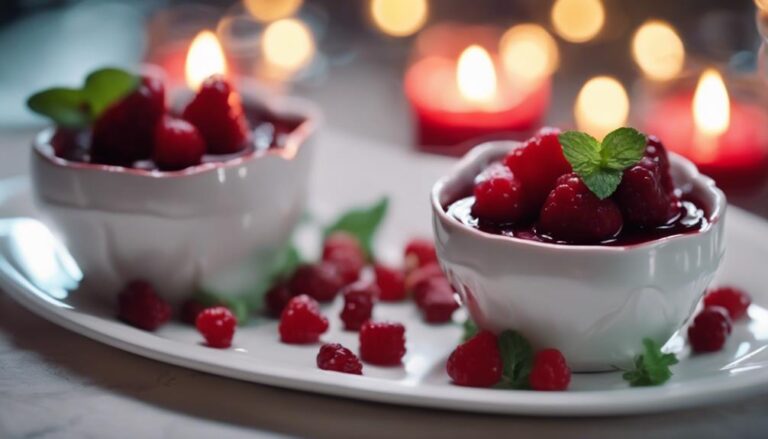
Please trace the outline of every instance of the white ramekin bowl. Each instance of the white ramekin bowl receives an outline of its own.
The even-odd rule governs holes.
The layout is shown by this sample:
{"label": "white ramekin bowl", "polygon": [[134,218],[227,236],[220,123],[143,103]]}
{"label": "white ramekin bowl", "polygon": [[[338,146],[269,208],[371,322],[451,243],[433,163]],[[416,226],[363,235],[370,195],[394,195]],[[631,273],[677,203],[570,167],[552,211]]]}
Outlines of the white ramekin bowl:
{"label": "white ramekin bowl", "polygon": [[474,178],[484,167],[520,144],[514,142],[492,142],[478,146],[467,154],[450,173],[435,184],[431,196],[436,247],[441,265],[461,297],[472,318],[479,327],[497,332],[509,329],[517,330],[529,338],[535,348],[553,347],[561,350],[574,371],[601,371],[630,366],[634,356],[642,352],[642,339],[647,337],[664,344],[685,324],[717,270],[724,253],[724,217],[726,202],[724,194],[688,160],[674,154],[670,155],[673,177],[677,185],[692,193],[704,203],[709,215],[710,226],[699,232],[673,236],[635,245],[619,246],[557,245],[490,234],[467,226],[446,214],[445,207],[468,192]]}
{"label": "white ramekin bowl", "polygon": [[128,282],[134,279],[146,279],[155,285],[159,293],[172,302],[179,302],[201,288],[232,295],[247,292],[276,251],[285,244],[304,211],[308,179],[313,152],[312,138],[317,127],[319,114],[311,104],[294,98],[273,97],[261,102],[273,114],[303,120],[288,137],[283,148],[257,151],[221,162],[206,163],[179,171],[164,172],[68,161],[54,155],[50,142],[53,130],[44,130],[34,141],[32,156],[32,179],[37,202],[46,221],[66,245],[83,272],[83,288],[112,298]]}

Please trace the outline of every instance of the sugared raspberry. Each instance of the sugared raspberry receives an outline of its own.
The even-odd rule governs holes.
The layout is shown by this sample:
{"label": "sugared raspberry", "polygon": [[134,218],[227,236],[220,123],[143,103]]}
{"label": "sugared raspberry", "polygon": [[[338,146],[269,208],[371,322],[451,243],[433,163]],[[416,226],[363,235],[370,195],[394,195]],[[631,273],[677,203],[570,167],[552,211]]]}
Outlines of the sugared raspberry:
{"label": "sugared raspberry", "polygon": [[661,174],[661,178],[662,184],[667,193],[672,193],[674,190],[674,183],[671,176],[669,159],[666,149],[658,138],[654,136],[649,136],[647,140],[647,144],[645,152],[645,156],[650,158],[658,163]]}
{"label": "sugared raspberry", "polygon": [[181,321],[188,324],[195,325],[198,314],[203,311],[206,307],[203,303],[198,300],[194,299],[188,299],[182,304],[181,311]]}
{"label": "sugared raspberry", "polygon": [[318,303],[314,299],[307,295],[300,295],[290,300],[282,313],[278,328],[282,342],[292,344],[306,344],[318,342],[320,335],[328,330],[328,320],[321,314]]}
{"label": "sugared raspberry", "polygon": [[306,294],[318,301],[323,302],[327,302],[334,299],[345,283],[339,274],[335,266],[327,262],[323,262],[315,264],[308,264],[300,266],[293,274],[289,281],[289,287],[294,295]]}
{"label": "sugared raspberry", "polygon": [[742,318],[746,313],[752,301],[751,296],[743,290],[732,287],[722,287],[708,291],[704,298],[704,307],[718,306],[726,309],[732,321]]}
{"label": "sugared raspberry", "polygon": [[377,285],[379,289],[379,300],[391,302],[404,300],[406,296],[405,281],[403,272],[398,269],[381,264],[374,264],[374,271]]}
{"label": "sugared raspberry", "polygon": [[155,127],[153,160],[161,170],[177,170],[200,164],[205,151],[205,142],[196,128],[187,121],[166,115],[159,120]]}
{"label": "sugared raspberry", "polygon": [[268,315],[272,317],[278,318],[290,300],[297,295],[288,287],[288,285],[284,282],[277,282],[266,292],[264,297],[265,305],[265,309]]}
{"label": "sugared raspberry", "polygon": [[362,375],[363,366],[357,356],[348,349],[337,343],[329,343],[322,345],[317,356],[317,367],[323,370],[333,371],[351,374]]}
{"label": "sugared raspberry", "polygon": [[562,391],[568,388],[571,378],[571,371],[565,359],[560,351],[556,349],[545,349],[535,354],[532,368],[529,377],[529,382],[531,389],[539,391]]}
{"label": "sugared raspberry", "polygon": [[718,306],[712,306],[704,309],[697,315],[688,330],[688,340],[694,352],[713,352],[722,349],[732,329],[731,322],[726,309]]}
{"label": "sugared raspberry", "polygon": [[674,193],[670,193],[665,189],[659,163],[646,156],[637,164],[625,170],[620,184],[614,197],[622,212],[627,224],[639,228],[652,228],[665,225],[673,221],[680,215],[681,209],[680,201]]}
{"label": "sugared raspberry", "polygon": [[365,267],[367,258],[364,250],[355,236],[345,232],[334,232],[326,238],[323,246],[322,259],[326,262],[335,265],[345,284],[349,284],[358,280],[360,271]]}
{"label": "sugared raspberry", "polygon": [[144,330],[153,331],[169,320],[171,317],[172,311],[170,305],[158,296],[152,285],[145,281],[137,280],[128,284],[118,296],[118,317],[131,325]]}
{"label": "sugared raspberry", "polygon": [[91,149],[91,157],[94,162],[114,165],[131,166],[135,161],[149,158],[153,149],[154,143],[155,126],[166,110],[165,101],[165,90],[161,79],[156,77],[147,75],[142,77],[136,90],[125,97],[109,106],[98,118],[93,125]]}
{"label": "sugared raspberry", "polygon": [[609,199],[601,200],[589,190],[583,181],[574,173],[564,175],[557,180],[556,186],[549,195],[542,209],[537,227],[538,232],[548,236],[557,241],[578,244],[593,244],[616,237],[621,231],[623,224],[621,212],[615,203]]}
{"label": "sugared raspberry", "polygon": [[415,238],[407,243],[404,252],[405,268],[406,274],[418,268],[437,262],[437,256],[434,244],[431,240],[420,238]]}
{"label": "sugared raspberry", "polygon": [[489,331],[481,331],[465,342],[459,345],[451,354],[448,359],[446,368],[449,376],[454,384],[473,387],[490,387],[499,382],[502,376],[503,364],[497,342],[497,337]]}
{"label": "sugared raspberry", "polygon": [[378,289],[375,284],[363,283],[362,282],[349,285],[343,292],[344,304],[340,316],[346,330],[358,331],[365,322],[371,319],[375,298],[379,294]]}
{"label": "sugared raspberry", "polygon": [[514,223],[523,219],[527,214],[524,193],[521,183],[506,166],[500,163],[493,163],[476,177],[473,190],[475,199],[472,209],[472,214],[482,220],[503,224],[508,223]]}
{"label": "sugared raspberry", "polygon": [[439,277],[444,278],[445,276],[438,263],[431,263],[411,271],[406,275],[405,282],[405,288],[407,293],[414,293],[420,284],[425,281],[432,278]]}
{"label": "sugared raspberry", "polygon": [[403,325],[399,323],[389,322],[378,322],[368,321],[361,327],[359,336],[360,342],[360,355],[363,361],[377,365],[387,366],[400,364],[402,359],[406,352],[405,341],[405,329]]}
{"label": "sugared raspberry", "polygon": [[520,182],[524,188],[528,212],[529,216],[535,216],[554,187],[557,179],[561,176],[571,172],[571,167],[564,156],[558,138],[560,131],[553,128],[543,128],[533,137],[527,141],[520,147],[511,151],[505,159],[505,163]]}
{"label": "sugared raspberry", "polygon": [[212,76],[205,80],[197,94],[183,111],[183,118],[191,123],[199,130],[207,145],[207,153],[212,154],[228,154],[240,151],[246,147],[249,129],[238,94],[233,90],[228,82],[222,76]]}
{"label": "sugared raspberry", "polygon": [[216,348],[228,348],[231,344],[234,335],[237,322],[235,317],[229,309],[223,306],[218,306],[205,309],[199,313],[195,324],[197,329],[205,339],[208,346]]}

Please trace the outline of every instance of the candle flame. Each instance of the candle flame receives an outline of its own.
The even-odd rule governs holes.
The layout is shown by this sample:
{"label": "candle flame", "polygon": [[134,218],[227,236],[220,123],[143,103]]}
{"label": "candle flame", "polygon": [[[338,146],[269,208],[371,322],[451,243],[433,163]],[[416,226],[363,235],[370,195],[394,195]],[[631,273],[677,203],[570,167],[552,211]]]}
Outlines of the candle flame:
{"label": "candle flame", "polygon": [[683,67],[685,56],[685,49],[681,39],[673,27],[664,21],[652,20],[643,24],[634,35],[632,43],[633,58],[645,75],[654,80],[668,80],[679,74]]}
{"label": "candle flame", "polygon": [[491,103],[496,95],[497,83],[495,68],[492,60],[488,52],[478,45],[471,45],[463,51],[459,58],[457,68],[456,76],[459,92],[463,98],[473,103],[481,105],[486,105]]}
{"label": "candle flame", "polygon": [[214,33],[208,30],[204,30],[197,34],[191,44],[187,54],[185,66],[185,75],[188,86],[194,90],[199,89],[200,85],[210,76],[216,74],[226,75],[227,71],[227,67],[223,49]]}
{"label": "candle flame", "polygon": [[722,78],[720,74],[715,70],[710,68],[704,71],[699,80],[693,99],[693,109],[694,121],[698,132],[710,137],[715,137],[721,135],[728,129],[730,122],[730,106],[728,93]]}
{"label": "candle flame", "polygon": [[600,139],[610,131],[625,125],[629,113],[630,105],[627,93],[622,84],[614,78],[606,76],[598,76],[587,81],[579,92],[574,109],[574,114],[578,128]]}

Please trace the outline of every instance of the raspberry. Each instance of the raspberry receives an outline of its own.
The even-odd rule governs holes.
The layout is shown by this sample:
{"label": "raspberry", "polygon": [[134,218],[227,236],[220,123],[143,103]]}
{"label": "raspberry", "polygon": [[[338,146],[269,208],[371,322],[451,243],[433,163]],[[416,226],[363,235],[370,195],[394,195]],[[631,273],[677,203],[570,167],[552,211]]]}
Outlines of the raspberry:
{"label": "raspberry", "polygon": [[229,83],[222,76],[214,75],[205,80],[197,94],[183,111],[183,118],[191,123],[199,130],[207,145],[207,152],[211,154],[229,154],[239,152],[245,148],[249,129],[238,94],[233,91]]}
{"label": "raspberry", "polygon": [[669,159],[666,149],[658,138],[654,136],[649,136],[647,140],[647,144],[645,152],[645,156],[650,158],[658,163],[661,176],[662,184],[667,193],[672,193],[674,190],[674,184],[671,176]]}
{"label": "raspberry", "polygon": [[198,314],[203,311],[207,307],[202,303],[195,299],[188,299],[182,304],[181,311],[181,321],[188,324],[195,325]]}
{"label": "raspberry", "polygon": [[542,209],[537,227],[538,232],[548,236],[557,241],[578,244],[589,244],[596,243],[616,237],[622,229],[623,223],[621,212],[615,203],[609,199],[601,200],[595,196],[575,173],[561,176],[546,201]]}
{"label": "raspberry", "polygon": [[718,306],[727,310],[730,317],[733,321],[740,319],[746,314],[747,310],[750,305],[752,300],[749,294],[739,289],[731,287],[721,287],[708,292],[704,298],[704,307]]}
{"label": "raspberry", "polygon": [[497,342],[497,337],[489,331],[481,331],[470,339],[456,347],[449,357],[446,366],[447,372],[453,383],[461,386],[478,387],[490,387],[499,382],[502,376],[503,365]]}
{"label": "raspberry", "polygon": [[725,343],[728,336],[731,332],[732,328],[731,322],[726,309],[718,306],[712,306],[704,309],[696,316],[692,324],[688,329],[688,340],[694,352],[712,352],[720,350]]}
{"label": "raspberry", "polygon": [[391,267],[380,264],[374,264],[374,271],[377,285],[379,289],[379,300],[391,302],[404,300],[406,296],[405,281],[402,271]]}
{"label": "raspberry", "polygon": [[674,194],[667,191],[664,186],[660,164],[647,156],[637,164],[624,171],[622,180],[615,194],[615,198],[623,214],[627,224],[640,228],[652,228],[662,226],[670,223],[680,215],[681,209],[680,201]]}
{"label": "raspberry", "polygon": [[338,231],[330,234],[324,241],[322,254],[324,260],[336,251],[343,250],[348,250],[358,254],[361,259],[365,260],[365,253],[358,239],[354,236],[346,232]]}
{"label": "raspberry", "polygon": [[200,164],[205,151],[205,142],[196,128],[187,121],[169,116],[163,116],[155,127],[153,160],[161,170],[177,170]]}
{"label": "raspberry", "polygon": [[93,126],[91,149],[92,160],[97,163],[126,166],[131,166],[135,161],[149,158],[153,149],[154,142],[155,126],[166,110],[164,85],[160,79],[152,76],[142,76],[137,89],[119,101],[112,104],[100,115]]}
{"label": "raspberry", "polygon": [[543,128],[533,137],[527,141],[520,147],[511,151],[505,159],[505,163],[524,187],[528,216],[534,216],[541,208],[560,176],[572,172],[571,167],[564,156],[558,138],[560,131],[553,128]]}
{"label": "raspberry", "polygon": [[444,288],[427,290],[421,301],[420,309],[422,313],[424,320],[429,323],[446,323],[451,321],[454,311],[460,307],[452,290],[448,293]]}
{"label": "raspberry", "polygon": [[411,271],[425,266],[437,262],[437,257],[434,245],[431,240],[419,238],[415,238],[408,242],[404,251],[405,269],[406,273],[410,273]]}
{"label": "raspberry", "polygon": [[405,292],[414,293],[420,284],[425,281],[437,277],[445,278],[445,276],[438,263],[431,263],[414,270],[408,273],[405,279]]}
{"label": "raspberry", "polygon": [[472,209],[472,214],[480,219],[496,223],[514,223],[524,218],[527,214],[523,190],[520,182],[506,166],[500,163],[494,163],[478,175],[474,184],[474,193],[475,199]]}
{"label": "raspberry", "polygon": [[344,306],[339,316],[344,323],[345,330],[358,331],[365,322],[371,319],[373,307],[375,299],[378,294],[378,287],[374,284],[360,284],[353,284],[346,288],[343,294],[344,298]]}
{"label": "raspberry", "polygon": [[428,296],[432,296],[433,298],[441,296],[445,297],[449,296],[453,297],[454,290],[448,279],[441,275],[439,276],[429,278],[417,284],[413,291],[413,297],[415,302],[420,309],[424,309],[427,304],[427,300]]}
{"label": "raspberry", "polygon": [[326,262],[315,264],[308,264],[300,266],[293,274],[289,282],[289,287],[294,295],[306,294],[318,301],[323,302],[327,302],[333,300],[341,289],[345,284],[334,265]]}
{"label": "raspberry", "polygon": [[571,371],[567,364],[565,359],[560,351],[556,349],[545,349],[535,354],[533,363],[529,378],[530,387],[534,390],[541,391],[562,391],[568,388],[571,378]]}
{"label": "raspberry", "polygon": [[328,330],[328,321],[320,312],[318,303],[308,295],[303,294],[291,299],[283,310],[278,328],[282,342],[292,344],[305,344],[314,343],[318,341],[321,334]]}
{"label": "raspberry", "polygon": [[324,243],[322,257],[323,261],[335,265],[345,284],[349,284],[358,280],[360,271],[364,268],[367,259],[365,253],[356,237],[345,232],[335,232],[327,237]]}
{"label": "raspberry", "polygon": [[229,309],[223,306],[218,306],[205,309],[198,314],[195,324],[197,329],[203,336],[210,347],[219,348],[228,348],[231,344],[234,335],[237,322],[235,317]]}
{"label": "raspberry", "polygon": [[357,356],[348,349],[337,343],[322,344],[317,357],[317,365],[319,369],[358,375],[362,375],[363,366]]}
{"label": "raspberry", "polygon": [[376,322],[368,321],[361,327],[359,335],[360,343],[360,355],[363,361],[373,364],[385,366],[400,364],[403,357],[406,351],[405,342],[405,329],[403,325],[399,323],[389,322]]}
{"label": "raspberry", "polygon": [[144,330],[153,331],[169,320],[172,313],[170,305],[158,296],[152,285],[145,281],[137,280],[129,283],[118,296],[118,317],[131,325]]}
{"label": "raspberry", "polygon": [[266,311],[269,316],[279,318],[286,305],[296,294],[290,289],[286,283],[282,282],[278,282],[269,289],[265,294],[264,298]]}

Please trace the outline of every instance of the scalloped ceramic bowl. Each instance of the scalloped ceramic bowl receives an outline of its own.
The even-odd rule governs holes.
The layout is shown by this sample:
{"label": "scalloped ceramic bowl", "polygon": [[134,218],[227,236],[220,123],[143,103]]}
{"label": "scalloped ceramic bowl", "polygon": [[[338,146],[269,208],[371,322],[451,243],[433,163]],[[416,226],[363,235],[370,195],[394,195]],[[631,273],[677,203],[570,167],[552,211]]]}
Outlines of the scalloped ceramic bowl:
{"label": "scalloped ceramic bowl", "polygon": [[537,242],[487,233],[464,225],[446,213],[445,206],[466,194],[479,171],[520,144],[513,142],[493,142],[477,146],[461,160],[452,172],[434,184],[431,197],[437,251],[441,265],[461,297],[464,304],[479,327],[497,332],[509,329],[521,331],[536,348],[554,347],[561,350],[574,371],[601,371],[630,366],[634,356],[642,351],[642,338],[648,337],[662,344],[684,326],[713,277],[724,255],[724,217],[726,202],[723,193],[689,161],[674,154],[670,155],[672,175],[677,185],[691,192],[705,204],[711,225],[699,232],[671,236],[630,246],[562,245]]}
{"label": "scalloped ceramic bowl", "polygon": [[312,137],[317,128],[319,114],[310,103],[293,98],[260,96],[260,103],[276,115],[300,119],[302,123],[287,137],[284,148],[257,150],[219,162],[205,163],[179,171],[165,172],[69,161],[54,156],[50,141],[53,130],[44,130],[34,141],[32,156],[32,178],[36,199],[49,225],[65,243],[84,275],[82,286],[106,296],[112,297],[130,280],[140,278],[153,282],[159,293],[172,302],[179,302],[201,287],[224,294],[240,294],[246,291],[277,250],[285,244],[304,211],[308,179],[313,152]]}

